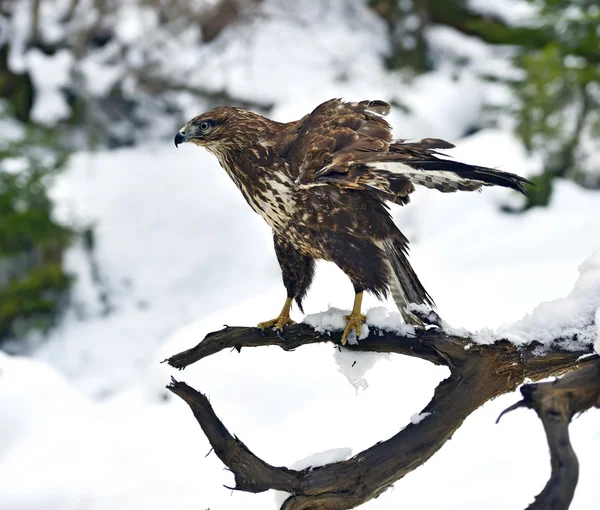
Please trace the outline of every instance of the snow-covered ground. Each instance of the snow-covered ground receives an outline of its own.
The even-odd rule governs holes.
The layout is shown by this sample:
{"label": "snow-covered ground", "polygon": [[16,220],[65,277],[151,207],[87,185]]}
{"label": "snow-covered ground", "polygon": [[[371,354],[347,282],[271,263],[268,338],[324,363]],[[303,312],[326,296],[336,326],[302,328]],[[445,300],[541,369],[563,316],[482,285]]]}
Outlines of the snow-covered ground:
{"label": "snow-covered ground", "polygon": [[[205,334],[227,324],[251,325],[278,312],[284,295],[268,229],[252,212],[210,156],[191,146],[179,149],[166,144],[76,157],[54,190],[63,215],[97,222],[97,262],[114,311],[103,317],[83,248],[74,246],[66,261],[81,278],[75,288],[75,307],[36,353],[35,359],[0,357],[0,404],[5,411],[0,422],[0,509],[237,508],[274,508],[270,494],[252,496],[223,489],[233,481],[214,455],[203,458],[210,448],[184,402],[167,397],[164,388],[173,372],[158,361],[198,342]],[[315,452],[348,446],[355,453],[395,433],[418,415],[446,371],[415,359],[369,355],[339,354],[329,345],[314,345],[289,353],[271,348],[222,353],[205,360],[176,375],[206,393],[228,427],[271,464],[288,465]],[[597,196],[565,182],[559,184],[552,207],[518,216],[499,214],[497,205],[506,197],[503,191],[447,196],[423,189],[411,206],[397,212],[397,221],[416,240],[411,258],[445,319],[454,326],[475,329],[515,321],[542,302],[568,295],[577,277],[577,266],[598,248],[600,201]],[[423,505],[444,508],[522,508],[544,485],[550,467],[541,425],[532,412],[521,411],[494,425],[498,413],[519,397],[510,395],[492,401],[472,416],[435,458],[364,508]],[[594,509],[595,460],[600,452],[596,410],[575,420],[571,433],[581,462],[581,477],[573,509]],[[321,264],[305,306],[309,313],[352,304],[352,287],[343,274],[332,264]],[[526,160],[515,161],[519,146],[506,133],[490,131],[462,141],[464,159],[495,160],[501,168],[526,168]],[[422,493],[434,478],[439,491]],[[374,298],[366,298],[366,308],[380,305]],[[496,483],[511,488],[497,495]]]}
{"label": "snow-covered ground", "polygon": [[[116,151],[77,154],[53,189],[60,219],[95,224],[96,246],[92,259],[79,244],[69,251],[66,263],[78,277],[70,310],[31,358],[0,356],[0,510],[241,509],[275,508],[274,495],[231,492],[222,486],[234,483],[210,447],[187,406],[163,389],[172,375],[208,394],[219,417],[249,448],[273,465],[290,465],[317,452],[330,452],[302,463],[327,462],[355,453],[426,417],[421,412],[447,370],[416,359],[340,352],[329,345],[311,345],[286,353],[274,347],[219,353],[177,374],[159,361],[194,344],[223,325],[253,325],[278,313],[285,297],[268,227],[254,214],[212,156],[188,144],[176,150],[168,139]],[[567,297],[578,279],[578,267],[590,272],[600,246],[600,195],[566,182],[558,182],[551,206],[521,215],[500,214],[499,205],[515,200],[505,189],[447,195],[422,189],[408,207],[393,209],[398,224],[412,241],[411,261],[438,306],[439,313],[452,327],[479,330],[517,322],[542,302]],[[370,40],[349,20],[346,28],[302,34],[299,29],[282,38],[281,27],[266,24],[255,49],[263,58],[254,57],[242,75],[209,70],[235,92],[277,102],[273,116],[282,121],[298,117],[332,95],[352,100],[400,97],[414,109],[410,114],[396,111],[390,118],[397,135],[408,139],[424,136],[446,137],[459,145],[451,154],[459,159],[528,175],[537,168],[507,128],[487,129],[461,140],[456,140],[479,116],[483,97],[498,92],[495,86],[481,83],[467,67],[458,81],[445,66],[406,85],[380,67],[381,39]],[[524,508],[543,487],[551,469],[542,425],[533,413],[521,409],[493,425],[499,413],[519,398],[513,393],[494,400],[472,415],[437,455],[364,508],[372,510],[393,508],[486,509]],[[600,507],[596,478],[600,453],[599,412],[593,410],[574,420],[570,433],[580,461],[580,478],[572,509],[586,510]],[[333,264],[321,263],[304,307],[308,314],[352,306],[353,292],[349,281]],[[326,58],[345,63],[360,53],[342,80],[330,70],[319,47],[336,47]],[[396,324],[369,295],[364,304],[374,322]],[[291,48],[302,47],[287,74],[267,64],[272,61],[288,62]],[[472,49],[472,40],[452,46],[454,53]],[[225,55],[235,60],[239,48],[234,45]]]}

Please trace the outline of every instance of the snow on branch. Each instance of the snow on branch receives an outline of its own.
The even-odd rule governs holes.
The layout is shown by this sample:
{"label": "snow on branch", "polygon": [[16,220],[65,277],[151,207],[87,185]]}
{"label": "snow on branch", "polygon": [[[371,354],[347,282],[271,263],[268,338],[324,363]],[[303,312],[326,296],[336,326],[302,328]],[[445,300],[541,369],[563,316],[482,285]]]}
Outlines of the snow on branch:
{"label": "snow on branch", "polygon": [[597,337],[597,325],[598,321],[595,317],[596,310],[600,310],[600,250],[597,250],[580,265],[578,269],[580,275],[570,293],[564,298],[541,303],[532,312],[513,324],[501,327],[494,333],[493,338],[504,338],[516,345],[526,345],[536,341],[539,345],[539,351],[542,352],[547,349],[558,348],[575,351],[585,349],[589,345],[594,343]]}
{"label": "snow on branch", "polygon": [[[417,330],[403,323],[399,313],[388,311],[381,307],[368,310],[367,323],[358,341],[349,342],[348,349],[371,352],[397,353],[425,359],[436,364],[449,364],[443,346],[449,344],[458,345],[464,350],[490,345],[519,348],[520,356],[527,358],[538,355],[551,356],[553,352],[573,352],[581,355],[590,353],[597,338],[597,312],[600,308],[600,249],[582,263],[579,269],[580,275],[569,295],[564,298],[540,304],[534,311],[512,325],[500,327],[495,333],[490,330],[471,333],[465,330],[457,330],[446,325],[435,312],[412,305],[410,311],[421,319],[428,329]],[[345,324],[343,310],[331,309],[326,312],[306,316],[304,323],[285,328],[285,336],[273,330],[263,331],[257,328],[245,327],[227,327],[223,330],[208,334],[197,346],[168,358],[166,362],[175,368],[182,369],[210,355],[225,349],[277,345],[287,351],[313,343],[332,342],[341,345],[341,331]]]}
{"label": "snow on branch", "polygon": [[[236,489],[252,492],[274,489],[291,494],[280,509],[293,510],[316,508],[341,510],[353,508],[375,497],[435,454],[470,414],[490,399],[517,388],[526,378],[536,380],[563,373],[579,366],[591,366],[599,357],[594,355],[580,360],[581,355],[592,353],[592,346],[581,351],[553,350],[541,355],[534,355],[535,344],[519,348],[505,340],[489,345],[472,344],[470,339],[447,334],[440,328],[433,328],[402,337],[390,331],[378,330],[357,344],[348,346],[350,350],[396,353],[418,357],[450,368],[451,376],[439,384],[431,401],[418,415],[427,419],[413,421],[388,440],[379,443],[347,460],[306,471],[294,471],[287,468],[271,466],[253,453],[236,437],[232,436],[216,415],[206,396],[183,383],[173,380],[168,389],[182,398],[189,405],[217,455],[235,476]],[[298,324],[287,329],[284,337],[273,331],[262,332],[256,328],[230,327],[210,334],[195,347],[165,360],[172,366],[180,369],[224,349],[277,345],[286,350],[319,342],[340,343],[341,332],[318,332],[306,324]]]}
{"label": "snow on branch", "polygon": [[[568,424],[575,413],[600,405],[600,356],[595,353],[597,311],[600,306],[600,250],[580,267],[581,276],[570,295],[561,300],[540,305],[532,314],[500,333],[488,336],[450,329],[437,315],[416,308],[410,310],[420,317],[426,328],[416,330],[400,323],[394,315],[377,308],[367,314],[368,333],[355,342],[343,348],[352,351],[394,353],[416,357],[450,368],[450,376],[438,385],[429,404],[412,418],[410,422],[392,438],[379,442],[349,459],[303,470],[271,466],[253,453],[236,437],[231,435],[214,411],[206,396],[182,382],[173,380],[168,389],[183,399],[190,407],[217,455],[235,476],[235,489],[253,492],[275,489],[289,494],[280,510],[299,510],[310,509],[341,510],[353,508],[379,495],[398,480],[424,463],[440,449],[472,412],[491,399],[515,389],[527,379],[533,381],[572,372],[554,383],[526,384],[521,390],[524,400],[510,408],[527,407],[536,410],[544,425],[551,451],[552,476],[546,487],[529,509],[568,509],[577,481],[577,460],[568,440]],[[285,335],[252,327],[230,327],[208,334],[198,345],[164,360],[172,367],[182,369],[224,349],[276,345],[287,351],[309,344],[329,342],[341,345],[341,310],[332,310],[307,318],[308,324],[297,324],[285,329]]]}

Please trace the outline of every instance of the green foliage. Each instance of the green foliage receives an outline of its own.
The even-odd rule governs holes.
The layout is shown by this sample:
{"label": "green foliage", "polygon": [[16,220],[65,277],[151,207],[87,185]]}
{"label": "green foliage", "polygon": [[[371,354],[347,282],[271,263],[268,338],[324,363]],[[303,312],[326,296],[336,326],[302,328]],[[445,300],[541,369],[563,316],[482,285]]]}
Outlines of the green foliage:
{"label": "green foliage", "polygon": [[424,0],[414,0],[410,2],[400,2],[396,0],[368,0],[367,5],[385,21],[390,35],[391,51],[387,59],[387,64],[390,69],[401,69],[422,72],[430,68],[430,63],[427,54],[427,46],[425,36],[426,21],[428,17],[428,2]]}
{"label": "green foliage", "polygon": [[523,79],[513,84],[513,89],[520,102],[513,111],[517,121],[517,133],[530,151],[538,151],[544,158],[544,173],[536,179],[540,182],[540,189],[532,194],[527,207],[547,204],[550,198],[552,178],[565,177],[580,182],[584,180],[592,187],[600,187],[600,175],[596,182],[581,177],[589,170],[584,162],[594,149],[587,141],[600,133],[600,49],[600,7],[592,2],[581,0],[545,0],[540,3],[539,31],[550,35],[547,41],[539,47],[520,51],[516,61],[518,67],[523,70]]}
{"label": "green foliage", "polygon": [[69,286],[70,278],[64,273],[61,262],[63,251],[68,244],[73,234],[71,230],[56,223],[52,216],[52,203],[46,190],[53,176],[63,169],[69,153],[60,145],[56,132],[33,126],[24,128],[5,111],[0,113],[0,121],[6,129],[4,133],[13,133],[9,139],[0,139],[0,341],[7,336],[18,337],[32,327],[45,328],[50,324],[58,310],[58,304]]}
{"label": "green foliage", "polygon": [[22,278],[13,281],[0,292],[0,338],[7,335],[16,336],[26,332],[29,328],[45,329],[50,326],[57,307],[58,302],[71,283],[71,278],[65,274],[59,263],[49,264],[32,269]]}
{"label": "green foliage", "polygon": [[[600,137],[600,28],[600,3],[587,0],[527,0],[537,8],[539,14],[527,24],[511,25],[496,17],[478,12],[465,0],[439,0],[398,2],[393,0],[369,0],[368,5],[387,21],[393,41],[394,34],[406,35],[406,21],[409,16],[417,17],[423,23],[417,24],[418,34],[422,34],[425,23],[447,26],[467,35],[477,37],[489,44],[506,45],[516,48],[515,66],[522,71],[522,78],[507,83],[512,87],[517,101],[507,109],[516,121],[516,132],[529,151],[539,153],[544,163],[543,173],[533,179],[539,187],[533,189],[525,208],[548,205],[555,177],[567,178],[587,187],[600,189],[600,174],[597,161],[600,145],[597,141]],[[417,71],[426,70],[426,52],[412,53],[412,58],[421,59],[421,63],[417,65],[395,44],[389,63],[391,67],[408,66]]]}
{"label": "green foliage", "polygon": [[28,129],[23,138],[17,141],[0,143],[0,255],[17,253],[29,250],[41,243],[49,242],[65,246],[70,236],[69,230],[55,223],[51,216],[52,205],[46,190],[50,178],[63,168],[66,162],[68,153],[58,145],[55,134],[33,127]]}
{"label": "green foliage", "polygon": [[10,103],[15,117],[22,121],[28,121],[33,99],[33,88],[31,80],[28,74],[17,74],[12,72],[8,66],[8,57],[10,50],[7,44],[0,44],[0,97],[6,100]]}

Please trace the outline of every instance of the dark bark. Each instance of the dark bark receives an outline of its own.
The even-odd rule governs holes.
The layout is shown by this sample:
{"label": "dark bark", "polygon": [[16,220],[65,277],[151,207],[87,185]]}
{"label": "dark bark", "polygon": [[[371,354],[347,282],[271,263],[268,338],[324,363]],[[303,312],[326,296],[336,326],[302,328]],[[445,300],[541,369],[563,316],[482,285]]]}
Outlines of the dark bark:
{"label": "dark bark", "polygon": [[[578,367],[591,367],[597,364],[597,355],[578,361],[579,357],[592,351],[580,352],[553,351],[544,356],[534,356],[534,343],[520,350],[505,340],[491,345],[476,345],[470,339],[449,335],[439,328],[432,328],[412,336],[401,337],[389,332],[375,332],[357,345],[346,346],[349,350],[395,353],[421,358],[450,368],[451,376],[439,384],[431,401],[421,412],[432,413],[417,425],[409,424],[393,437],[378,443],[345,461],[301,471],[271,466],[252,453],[240,440],[231,435],[216,415],[206,397],[184,383],[173,380],[168,388],[187,402],[218,456],[235,476],[235,489],[256,492],[273,489],[289,492],[291,496],[284,503],[282,510],[320,509],[337,510],[353,508],[377,496],[398,480],[421,465],[439,450],[470,414],[490,399],[517,388],[526,377],[534,381],[554,375],[558,375]],[[179,370],[223,349],[277,345],[288,351],[304,345],[320,342],[340,343],[341,333],[319,334],[308,325],[299,324],[287,328],[284,338],[273,331],[262,332],[256,328],[230,327],[210,334],[195,347],[164,360]]]}
{"label": "dark bark", "polygon": [[542,422],[547,438],[551,456],[551,477],[543,490],[534,501],[527,510],[542,510],[546,509],[561,510],[569,508],[577,485],[579,469],[578,461],[570,442],[568,426],[573,416],[600,404],[600,361],[595,357],[595,361],[566,375],[562,378],[552,382],[525,385],[520,389],[524,399],[507,409],[503,414],[519,407],[525,407],[535,410]]}

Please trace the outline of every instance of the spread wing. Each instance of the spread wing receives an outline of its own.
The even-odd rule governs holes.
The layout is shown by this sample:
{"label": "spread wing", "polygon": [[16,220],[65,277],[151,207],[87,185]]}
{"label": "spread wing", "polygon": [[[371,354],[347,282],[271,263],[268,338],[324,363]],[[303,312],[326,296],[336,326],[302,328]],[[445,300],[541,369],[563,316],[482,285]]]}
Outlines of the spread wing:
{"label": "spread wing", "polygon": [[357,103],[343,102],[339,99],[332,99],[318,106],[314,111],[298,121],[295,136],[287,155],[290,165],[295,168],[299,184],[308,185],[329,172],[346,171],[350,163],[355,160],[355,152],[372,153],[386,153],[392,140],[390,124],[382,117],[390,111],[390,105],[382,101],[364,101]]}
{"label": "spread wing", "polygon": [[399,203],[407,203],[407,195],[415,190],[413,184],[417,184],[444,192],[467,191],[477,190],[482,186],[497,185],[511,188],[526,194],[524,186],[528,181],[514,174],[479,166],[474,166],[448,159],[440,158],[437,149],[448,149],[455,146],[442,140],[430,138],[415,142],[393,141],[390,126],[383,117],[389,113],[390,105],[382,101],[344,102],[338,99],[333,99],[320,105],[311,113],[296,123],[293,142],[288,147],[286,156],[297,178],[296,183],[302,189],[330,184],[343,189],[357,189],[375,192],[387,200]]}

